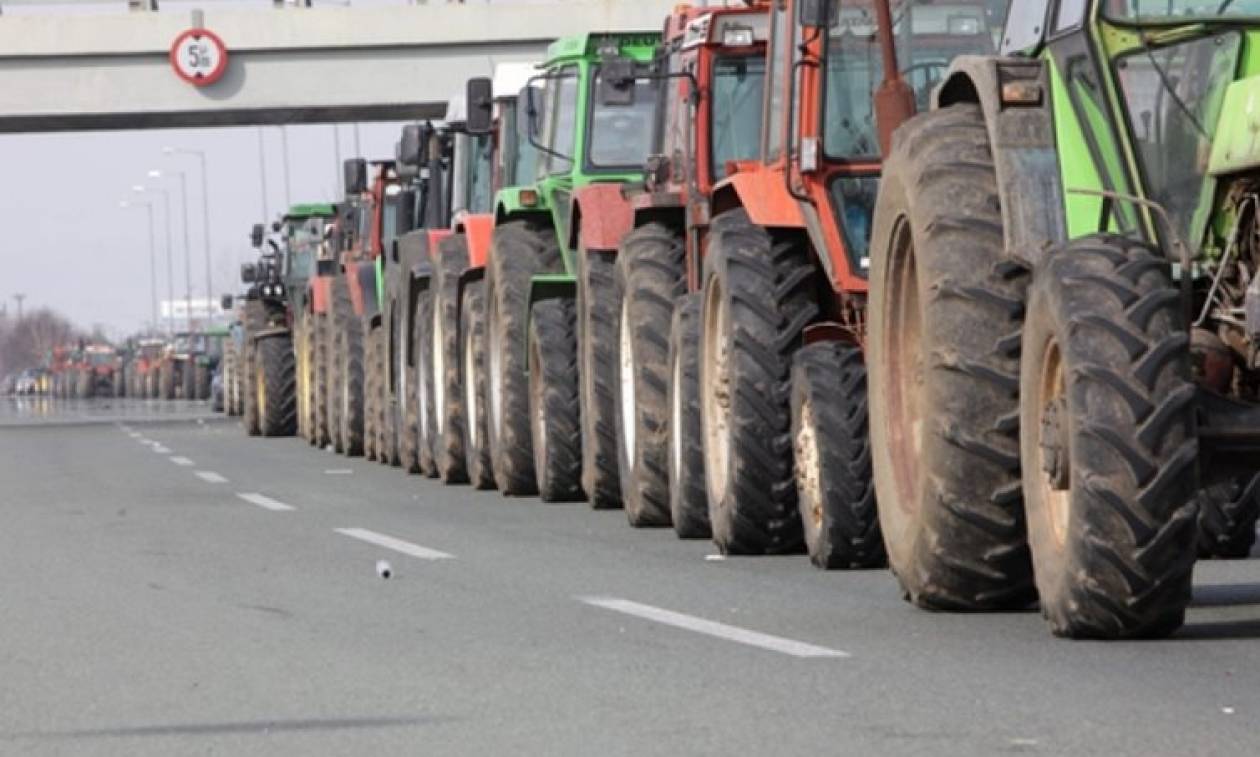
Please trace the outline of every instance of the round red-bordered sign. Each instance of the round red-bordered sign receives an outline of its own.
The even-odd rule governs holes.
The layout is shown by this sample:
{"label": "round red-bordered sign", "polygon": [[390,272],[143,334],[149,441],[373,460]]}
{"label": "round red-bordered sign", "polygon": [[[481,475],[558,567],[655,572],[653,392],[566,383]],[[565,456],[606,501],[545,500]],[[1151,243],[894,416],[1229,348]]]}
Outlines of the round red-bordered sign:
{"label": "round red-bordered sign", "polygon": [[176,74],[186,82],[199,87],[207,86],[219,80],[226,70],[228,62],[228,51],[222,39],[208,29],[188,29],[176,37],[171,46],[169,56],[171,64]]}

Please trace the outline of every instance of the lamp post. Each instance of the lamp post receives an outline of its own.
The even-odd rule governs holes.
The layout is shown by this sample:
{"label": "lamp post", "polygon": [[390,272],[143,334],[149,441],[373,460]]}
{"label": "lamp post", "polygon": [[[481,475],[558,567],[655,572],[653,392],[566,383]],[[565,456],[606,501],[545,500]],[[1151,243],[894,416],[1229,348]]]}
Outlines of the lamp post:
{"label": "lamp post", "polygon": [[208,170],[205,151],[193,149],[165,147],[162,151],[168,155],[175,155],[179,154],[192,155],[198,158],[201,170],[201,174],[203,209],[203,235],[206,275],[205,283],[206,287],[206,299],[208,315],[214,299],[212,279],[212,259],[209,217]]}
{"label": "lamp post", "polygon": [[[182,221],[184,241],[186,290],[186,323],[188,331],[192,332],[192,299],[191,250],[189,235],[187,191],[185,172],[176,170],[168,172],[179,178],[179,182],[182,204]],[[164,178],[163,172],[157,169],[152,169],[148,174],[151,178],[158,179]]]}
{"label": "lamp post", "polygon": [[[166,234],[166,248],[167,288],[168,301],[173,309],[174,296],[173,261],[173,239],[172,235],[169,190],[159,187],[146,187],[142,185],[134,185],[133,189],[136,193],[155,192],[160,192],[163,199],[164,214]],[[168,331],[173,331],[173,319],[169,319],[168,324]]]}
{"label": "lamp post", "polygon": [[158,326],[157,264],[156,260],[155,229],[152,201],[132,201],[124,200],[119,203],[120,208],[143,207],[146,211],[148,221],[147,225],[148,230],[151,291],[151,329],[156,333]]}
{"label": "lamp post", "polygon": [[[288,141],[287,126],[281,124],[280,129],[283,157],[283,171],[285,187],[285,207],[282,212],[288,211],[292,204],[289,156],[289,148]],[[270,218],[264,218],[264,223],[270,223]]]}

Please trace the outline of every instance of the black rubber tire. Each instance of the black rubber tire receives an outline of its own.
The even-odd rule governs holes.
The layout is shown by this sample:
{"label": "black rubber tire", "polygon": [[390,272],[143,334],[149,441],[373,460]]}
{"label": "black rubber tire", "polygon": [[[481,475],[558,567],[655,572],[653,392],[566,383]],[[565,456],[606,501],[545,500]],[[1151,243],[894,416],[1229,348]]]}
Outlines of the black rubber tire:
{"label": "black rubber tire", "polygon": [[400,466],[400,458],[397,435],[397,417],[395,413],[396,402],[391,384],[391,344],[392,332],[389,323],[384,323],[378,329],[378,355],[381,380],[378,413],[379,420],[378,437],[378,461],[383,465],[395,467]]}
{"label": "black rubber tire", "polygon": [[[222,363],[222,380],[224,400],[224,413],[229,417],[236,416],[235,395],[235,374],[237,358],[234,339],[229,336],[225,345]],[[129,387],[132,396],[139,396],[134,368],[132,368],[131,383]]]}
{"label": "black rubber tire", "polygon": [[1257,518],[1260,513],[1260,474],[1250,474],[1231,477],[1206,486],[1200,491],[1197,499],[1199,507],[1198,522],[1198,555],[1202,558],[1214,557],[1228,559],[1248,558],[1255,543]]}
{"label": "black rubber tire", "polygon": [[439,477],[446,484],[463,484],[469,481],[466,466],[464,400],[461,378],[459,321],[460,279],[469,264],[466,237],[455,233],[439,242],[431,291],[433,295],[433,337],[432,348],[434,415],[433,449]]}
{"label": "black rubber tire", "polygon": [[75,396],[79,399],[89,399],[93,397],[94,392],[93,377],[91,371],[78,371],[76,377],[76,385]]}
{"label": "black rubber tire", "polygon": [[[799,343],[801,334],[817,313],[814,271],[803,248],[794,240],[774,240],[765,230],[753,224],[742,208],[721,213],[712,222],[709,249],[705,262],[701,335],[701,402],[707,488],[713,540],[723,554],[778,554],[800,552],[804,547],[793,472],[790,400],[791,355]],[[725,436],[724,446],[713,442]]]}
{"label": "black rubber tire", "polygon": [[255,386],[261,388],[262,392],[257,399],[260,435],[268,437],[293,436],[297,426],[296,368],[291,337],[278,335],[260,338],[256,344],[257,352]]}
{"label": "black rubber tire", "polygon": [[126,396],[126,380],[125,373],[120,369],[112,374],[110,380],[110,393],[113,398],[122,398]]}
{"label": "black rubber tire", "polygon": [[341,453],[352,457],[362,455],[364,450],[364,346],[363,324],[359,316],[354,313],[348,286],[344,277],[336,277],[334,284],[334,303],[335,323],[333,360],[336,367],[338,396],[334,398],[337,420],[339,424],[338,435],[341,442]]}
{"label": "black rubber tire", "polygon": [[887,563],[877,512],[868,428],[866,372],[860,348],[839,342],[820,342],[802,347],[793,358],[791,400],[795,469],[799,509],[806,546],[812,564],[821,569],[875,568]]}
{"label": "black rubber tire", "polygon": [[487,379],[485,355],[486,347],[485,286],[483,281],[472,281],[465,285],[461,295],[460,318],[460,356],[462,389],[464,393],[465,423],[465,467],[473,487],[480,490],[494,488],[494,477],[487,437],[486,386]]}
{"label": "black rubber tire", "polygon": [[310,326],[309,319],[300,311],[293,311],[293,348],[295,364],[297,408],[297,436],[309,442],[311,438],[311,406],[309,400],[310,383],[309,378],[309,354]]}
{"label": "black rubber tire", "polygon": [[576,314],[577,348],[580,361],[577,374],[581,406],[582,484],[593,509],[616,509],[622,506],[618,452],[617,403],[617,364],[620,309],[616,294],[616,252],[578,249],[576,253],[578,268]]}
{"label": "black rubber tire", "polygon": [[432,389],[432,287],[423,290],[417,297],[414,327],[415,371],[412,387],[415,394],[413,404],[416,409],[417,449],[416,456],[419,474],[431,478],[436,478],[438,473],[434,451],[434,405]]}
{"label": "black rubber tire", "polygon": [[363,457],[369,461],[377,461],[380,444],[380,398],[383,387],[380,369],[382,362],[379,347],[380,327],[374,328],[369,322],[363,321],[362,327],[364,351],[363,366],[364,376]]}
{"label": "black rubber tire", "polygon": [[534,466],[526,350],[526,319],[531,276],[560,266],[560,255],[553,230],[536,226],[524,221],[513,221],[496,227],[489,258],[486,283],[487,333],[487,378],[488,438],[497,488],[506,496],[533,495],[539,491]]}
{"label": "black rubber tire", "polygon": [[211,370],[209,365],[198,362],[194,369],[194,376],[195,396],[198,401],[206,401],[210,399],[211,385]]}
{"label": "black rubber tire", "polygon": [[[1194,384],[1191,380],[1188,331],[1166,258],[1144,243],[1115,235],[1101,234],[1074,240],[1050,251],[1037,265],[1029,290],[1022,348],[1020,391],[1020,434],[1026,519],[1041,610],[1056,635],[1093,638],[1162,637],[1181,627],[1190,597],[1197,536],[1198,446]],[[1062,473],[1061,482],[1046,472],[1051,468]],[[1047,448],[1047,438],[1061,440]]]}
{"label": "black rubber tire", "polygon": [[577,501],[583,497],[579,410],[578,385],[573,379],[577,369],[577,341],[574,331],[575,317],[573,300],[565,298],[553,298],[534,303],[530,317],[528,346],[530,401],[529,417],[531,421],[534,465],[540,498],[547,502]]}
{"label": "black rubber tire", "polygon": [[315,418],[314,445],[322,449],[332,444],[332,436],[329,412],[329,407],[331,391],[329,365],[330,339],[329,317],[325,314],[317,313],[312,315],[314,338],[312,356],[314,367],[314,392],[313,397]]}
{"label": "black rubber tire", "polygon": [[395,306],[399,321],[396,333],[400,343],[395,349],[398,364],[395,368],[399,373],[397,404],[398,421],[397,434],[400,464],[407,474],[420,474],[418,458],[420,438],[419,433],[419,413],[417,405],[418,395],[416,388],[417,373],[416,354],[418,336],[411,316],[406,314],[411,305],[410,294],[406,294],[404,301]]}
{"label": "black rubber tire", "polygon": [[239,363],[239,386],[243,423],[248,436],[257,436],[261,433],[259,412],[256,403],[257,389],[254,383],[257,369],[257,349],[254,336],[266,327],[266,314],[261,304],[255,300],[246,303],[242,311],[242,326],[244,337],[243,356]]}
{"label": "black rubber tire", "polygon": [[649,223],[630,232],[624,239],[617,258],[614,306],[620,308],[614,344],[617,356],[613,358],[617,443],[621,499],[632,527],[671,525],[669,470],[669,335],[675,301],[685,288],[684,241],[680,234],[662,223]]}
{"label": "black rubber tire", "polygon": [[187,401],[197,399],[197,385],[195,373],[195,357],[190,356],[187,360],[181,361],[180,378],[180,399]]}
{"label": "black rubber tire", "polygon": [[175,365],[173,360],[167,360],[162,363],[159,374],[159,398],[166,401],[172,401],[176,399],[176,388]]}
{"label": "black rubber tire", "polygon": [[704,467],[703,435],[700,404],[700,336],[702,297],[699,292],[682,296],[675,301],[669,336],[668,375],[669,440],[670,444],[668,459],[669,479],[669,504],[672,524],[677,536],[684,539],[707,539],[712,537],[709,514]]}
{"label": "black rubber tire", "polygon": [[[883,173],[873,227],[867,353],[873,463],[880,518],[890,565],[909,601],[926,608],[969,611],[1026,608],[1036,599],[1023,516],[1018,443],[1018,386],[1019,352],[1027,269],[1005,257],[1001,211],[987,131],[979,107],[965,103],[922,114],[901,127]],[[923,407],[919,420],[903,419],[893,408]],[[896,383],[904,377],[914,389],[913,399]],[[907,296],[891,292],[904,278]],[[897,373],[903,362],[915,367]]]}

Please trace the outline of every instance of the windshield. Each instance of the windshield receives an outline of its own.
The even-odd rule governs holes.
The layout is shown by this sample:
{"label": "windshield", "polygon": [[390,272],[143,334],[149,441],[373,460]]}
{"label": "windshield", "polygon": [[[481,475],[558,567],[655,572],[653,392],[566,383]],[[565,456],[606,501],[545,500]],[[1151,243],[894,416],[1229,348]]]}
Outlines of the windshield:
{"label": "windshield", "polygon": [[1208,20],[1248,17],[1260,17],[1260,0],[1144,0],[1121,0],[1117,2],[1103,3],[1104,15],[1111,20],[1132,23],[1178,23]]}
{"label": "windshield", "polygon": [[88,361],[93,365],[105,365],[113,362],[115,354],[107,352],[88,352]]}
{"label": "windshield", "polygon": [[[610,105],[599,102],[596,96],[589,131],[589,163],[595,168],[641,168],[652,149],[656,108],[659,101],[657,79],[637,79],[634,89],[634,102],[628,105]],[[594,92],[599,93],[603,73],[597,73],[593,84]]]}
{"label": "windshield", "polygon": [[713,73],[711,114],[712,122],[712,170],[715,180],[726,176],[728,162],[757,158],[759,153],[762,121],[761,112],[766,66],[764,57],[745,57],[725,57],[716,62]]}
{"label": "windshield", "polygon": [[566,67],[562,72],[548,81],[545,95],[546,111],[546,120],[543,131],[547,138],[544,142],[554,154],[548,153],[542,170],[551,175],[565,173],[571,169],[576,127],[578,84],[575,67]]}
{"label": "windshield", "polygon": [[[877,157],[880,152],[874,114],[874,94],[882,79],[882,58],[876,34],[875,16],[871,7],[855,4],[845,4],[836,25],[830,30],[828,46],[824,144],[828,155],[837,158]],[[923,0],[898,3],[893,9],[894,32],[899,65],[903,77],[913,90],[918,110],[927,110],[932,89],[938,84],[950,61],[960,54],[988,54],[993,52],[993,36],[988,24],[988,12],[984,4],[930,3]]]}
{"label": "windshield", "polygon": [[534,146],[520,131],[516,102],[504,102],[502,106],[500,130],[502,151],[502,174],[499,180],[502,186],[514,186],[527,177],[534,176],[537,170],[538,152]]}
{"label": "windshield", "polygon": [[469,137],[465,159],[467,160],[466,173],[468,180],[467,186],[466,209],[474,213],[485,213],[491,210],[492,202],[493,141],[490,134]]}

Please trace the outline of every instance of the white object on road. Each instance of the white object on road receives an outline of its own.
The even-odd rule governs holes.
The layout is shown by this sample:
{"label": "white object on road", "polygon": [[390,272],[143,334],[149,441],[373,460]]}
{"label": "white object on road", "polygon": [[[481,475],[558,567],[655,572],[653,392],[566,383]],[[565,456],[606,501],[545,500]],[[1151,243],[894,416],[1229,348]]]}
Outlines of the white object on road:
{"label": "white object on road", "polygon": [[296,510],[296,508],[266,496],[259,493],[237,493],[237,497],[245,501],[268,510],[279,512]]}
{"label": "white object on road", "polygon": [[414,557],[429,560],[454,559],[454,555],[422,546],[362,528],[341,528],[335,529],[337,533]]}
{"label": "white object on road", "polygon": [[199,478],[209,483],[226,483],[227,479],[216,472],[210,471],[198,471],[194,474]]}
{"label": "white object on road", "polygon": [[605,597],[576,597],[583,603],[722,639],[802,658],[817,658],[821,657],[840,658],[851,656],[846,652],[754,631],[619,598]]}
{"label": "white object on road", "polygon": [[721,554],[706,554],[704,559],[707,561],[724,561],[726,558],[726,556]]}
{"label": "white object on road", "polygon": [[384,560],[378,560],[376,563],[376,570],[379,577],[383,579],[389,579],[392,575],[392,568],[389,562]]}

